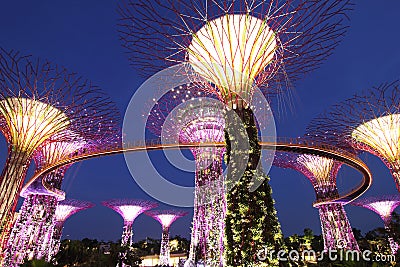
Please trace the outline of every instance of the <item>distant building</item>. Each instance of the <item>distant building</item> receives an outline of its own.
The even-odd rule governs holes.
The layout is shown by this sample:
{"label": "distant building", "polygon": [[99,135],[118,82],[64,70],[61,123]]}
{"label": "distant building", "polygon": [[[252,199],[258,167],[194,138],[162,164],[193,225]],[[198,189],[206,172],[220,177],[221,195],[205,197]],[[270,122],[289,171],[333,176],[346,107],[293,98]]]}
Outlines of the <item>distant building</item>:
{"label": "distant building", "polygon": [[[150,255],[142,257],[142,263],[138,266],[143,267],[152,267],[156,266],[159,262],[159,255]],[[181,263],[187,260],[187,254],[185,253],[179,253],[177,254],[170,254],[170,266],[173,267],[177,267],[182,266],[184,265],[179,265],[180,261]]]}

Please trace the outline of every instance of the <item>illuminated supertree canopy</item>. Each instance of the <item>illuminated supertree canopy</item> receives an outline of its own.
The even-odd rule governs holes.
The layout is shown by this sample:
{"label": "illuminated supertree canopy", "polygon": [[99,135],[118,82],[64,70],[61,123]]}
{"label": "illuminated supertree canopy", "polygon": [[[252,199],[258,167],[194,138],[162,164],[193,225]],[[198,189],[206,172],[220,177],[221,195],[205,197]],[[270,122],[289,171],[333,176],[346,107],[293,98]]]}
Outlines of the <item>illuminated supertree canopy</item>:
{"label": "illuminated supertree canopy", "polygon": [[371,197],[367,198],[359,199],[353,202],[352,201],[352,205],[363,207],[373,211],[379,215],[383,219],[385,228],[388,233],[388,239],[392,253],[396,255],[399,245],[394,239],[393,234],[390,223],[391,223],[392,215],[393,211],[400,205],[400,195],[389,195],[387,196]]}
{"label": "illuminated supertree canopy", "polygon": [[[327,158],[314,155],[305,154],[297,155],[299,154],[279,152],[275,155],[274,164],[279,167],[293,169],[302,173],[312,184],[316,194],[317,202],[321,200],[328,200],[338,196],[338,190],[336,186],[336,179],[338,171],[341,167],[342,163]],[[342,203],[331,203],[329,204],[321,204],[316,206],[319,211],[320,219],[325,250],[340,249],[359,250],[359,248]]]}
{"label": "illuminated supertree canopy", "polygon": [[[17,262],[22,263],[25,258],[44,258],[49,259],[49,255],[52,235],[54,228],[54,220],[55,212],[58,201],[65,199],[65,193],[60,190],[64,174],[71,165],[66,165],[46,175],[42,179],[38,179],[31,184],[25,186],[21,192],[21,196],[25,198],[16,222],[13,227],[6,249],[5,263]],[[116,146],[119,139],[118,134],[119,128],[117,124],[106,131],[98,131],[94,133],[86,132],[84,136],[79,136],[67,129],[68,133],[62,132],[54,135],[43,145],[38,149],[34,156],[35,163],[39,170],[71,156],[104,149],[108,146],[112,145]],[[106,122],[112,118],[103,117]],[[89,138],[96,138],[94,141]],[[118,119],[113,120],[117,123]]]}
{"label": "illuminated supertree canopy", "polygon": [[[207,263],[215,266],[222,264],[225,209],[226,209],[225,190],[222,165],[222,157],[225,149],[213,147],[192,147],[191,150],[194,156],[196,165],[194,211],[189,261],[195,261],[197,251],[202,251],[200,256]],[[225,114],[223,105],[215,99],[207,98],[194,87],[189,90],[177,89],[169,92],[154,105],[147,121],[147,127],[150,131],[159,136],[168,143],[191,143],[224,142]]]}
{"label": "illuminated supertree canopy", "polygon": [[112,209],[121,215],[124,220],[124,225],[121,243],[122,246],[131,246],[133,238],[133,228],[132,228],[134,220],[143,212],[158,206],[158,204],[150,201],[145,200],[127,199],[111,199],[113,200],[103,201],[101,204]]}
{"label": "illuminated supertree canopy", "polygon": [[[176,64],[184,63],[194,83],[200,83],[203,90],[215,93],[229,108],[226,119],[227,145],[246,142],[240,136],[246,136],[250,141],[250,149],[227,150],[229,161],[234,168],[228,168],[228,178],[237,182],[235,188],[227,194],[227,212],[226,223],[231,224],[227,228],[226,259],[230,265],[238,266],[244,264],[248,265],[257,260],[255,255],[260,246],[278,247],[282,241],[280,227],[278,222],[269,184],[265,182],[251,195],[248,191],[252,180],[266,180],[267,178],[259,166],[260,153],[255,119],[250,106],[255,87],[259,87],[266,95],[290,86],[297,78],[315,68],[332,52],[345,32],[345,16],[350,4],[347,0],[318,1],[314,0],[293,1],[263,0],[249,1],[213,0],[209,1],[197,0],[158,0],[154,1],[141,0],[137,1],[126,1],[119,9],[121,15],[120,30],[123,46],[127,48],[132,64],[145,72],[152,72]],[[246,131],[236,131],[232,113],[236,113],[242,120]],[[262,223],[265,214],[269,214],[268,233]],[[243,156],[247,151],[249,161],[241,164]],[[243,176],[235,169],[246,166]]]}
{"label": "illuminated supertree canopy", "polygon": [[95,205],[91,203],[86,201],[84,201],[71,199],[67,199],[59,202],[55,211],[55,226],[52,235],[51,245],[49,254],[51,258],[58,253],[59,248],[62,234],[63,226],[65,222],[69,217],[78,212],[92,207]]}
{"label": "illuminated supertree canopy", "polygon": [[369,152],[379,157],[389,168],[395,181],[398,190],[400,190],[400,106],[400,95],[399,82],[386,83],[368,90],[332,107],[325,113],[319,116],[315,121],[310,129],[316,133],[316,139],[324,139],[334,145],[346,144],[347,146],[351,146],[355,149]]}
{"label": "illuminated supertree canopy", "polygon": [[[6,138],[9,152],[5,167],[0,178],[0,223],[6,224],[8,214],[12,213],[15,208],[17,197],[31,159],[35,151],[49,139],[52,135],[65,133],[67,129],[79,135],[84,135],[85,132],[95,133],[114,126],[112,120],[108,121],[102,118],[112,118],[116,108],[110,106],[111,102],[96,86],[61,67],[52,64],[46,61],[33,60],[31,57],[21,56],[17,53],[0,49],[0,114],[2,125],[1,130]],[[8,229],[3,229],[2,236],[8,235]]]}
{"label": "illuminated supertree canopy", "polygon": [[159,261],[158,266],[170,266],[170,257],[169,234],[169,230],[172,223],[181,217],[187,215],[187,212],[178,211],[170,210],[163,211],[159,210],[153,210],[149,211],[146,211],[145,214],[152,217],[159,222],[162,226],[162,235],[160,253]]}
{"label": "illuminated supertree canopy", "polygon": [[293,81],[301,74],[314,69],[329,55],[339,42],[346,28],[344,19],[349,8],[349,1],[324,1],[308,0],[295,2],[291,1],[262,0],[250,1],[213,0],[209,1],[195,0],[185,1],[181,0],[153,1],[139,0],[141,1],[127,1],[120,5],[120,30],[123,46],[127,48],[132,65],[151,73],[171,65],[187,62],[199,76],[217,86],[207,88],[215,92],[227,103],[238,103],[239,98],[248,102],[254,84],[268,91],[272,90],[270,84],[274,81],[286,86],[287,76]]}

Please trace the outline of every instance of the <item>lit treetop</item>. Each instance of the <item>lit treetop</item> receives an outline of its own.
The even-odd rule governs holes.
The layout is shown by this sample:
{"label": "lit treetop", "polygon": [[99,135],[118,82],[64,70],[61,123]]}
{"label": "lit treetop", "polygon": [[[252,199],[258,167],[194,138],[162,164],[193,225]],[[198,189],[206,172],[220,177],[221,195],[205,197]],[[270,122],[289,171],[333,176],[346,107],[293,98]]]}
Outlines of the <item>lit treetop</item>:
{"label": "lit treetop", "polygon": [[312,184],[315,190],[318,199],[324,199],[328,197],[333,197],[337,196],[336,179],[337,173],[343,163],[331,159],[319,156],[307,154],[299,154],[291,153],[277,152],[273,164],[280,167],[285,168],[290,168],[296,170],[300,172],[308,178]]}
{"label": "lit treetop", "polygon": [[357,200],[352,203],[353,205],[363,207],[373,211],[377,213],[381,217],[384,222],[384,225],[388,235],[388,239],[393,256],[398,252],[399,245],[395,239],[392,229],[391,224],[392,214],[395,209],[400,205],[400,195],[392,195],[390,196],[383,196],[366,198]]}
{"label": "lit treetop", "polygon": [[163,229],[168,229],[172,223],[181,217],[187,215],[187,212],[172,210],[149,210],[151,211],[146,211],[145,214],[152,217],[156,220],[162,225]]}
{"label": "lit treetop", "polygon": [[[147,123],[146,127],[154,134],[160,137],[168,143],[203,143],[224,142],[225,115],[223,106],[218,100],[214,99],[210,95],[200,92],[196,86],[186,86],[183,88],[177,88],[173,89],[166,94],[158,101],[151,103],[154,105],[150,113],[147,118]],[[211,148],[190,148],[195,156],[200,154],[209,153],[210,158],[219,155],[214,155],[215,149]]]}
{"label": "lit treetop", "polygon": [[8,141],[12,144],[14,149],[31,153],[48,138],[52,135],[67,129],[79,134],[84,134],[94,139],[104,130],[115,126],[114,120],[119,120],[114,117],[117,110],[109,98],[90,82],[62,68],[45,61],[34,60],[30,57],[19,56],[19,54],[1,49],[0,54],[0,112],[6,124],[2,130]]}
{"label": "lit treetop", "polygon": [[102,118],[109,127],[101,129],[91,129],[90,125],[85,126],[89,129],[85,132],[77,133],[68,129],[54,135],[36,151],[33,158],[34,158],[37,169],[41,169],[54,164],[64,159],[84,153],[90,153],[111,148],[119,147],[121,138],[120,135],[120,129],[118,113],[115,107],[114,112],[115,118],[102,116]]}
{"label": "lit treetop", "polygon": [[315,134],[315,139],[323,139],[336,146],[340,146],[347,145],[359,150],[367,151],[381,158],[391,171],[396,183],[398,190],[400,190],[400,95],[399,82],[384,84],[366,91],[332,107],[328,112],[318,117],[314,122],[310,128]]}
{"label": "lit treetop", "polygon": [[[197,90],[195,86],[182,86],[182,88],[171,90],[155,103],[148,117],[147,127],[150,131],[159,136],[167,143],[211,143],[224,141],[225,117],[225,110],[223,104],[218,100]],[[205,249],[207,245],[215,251],[222,245],[223,228],[226,203],[224,181],[222,165],[222,155],[225,149],[220,147],[190,147],[195,159],[196,166],[194,206],[194,214],[189,258],[193,260],[197,245],[205,250],[203,259],[212,258],[210,249]],[[213,257],[219,259],[223,252],[218,250]],[[149,214],[158,214],[158,211],[150,211]],[[173,215],[161,215],[171,219]],[[161,257],[166,263],[169,257]]]}
{"label": "lit treetop", "polygon": [[371,210],[378,214],[382,219],[385,223],[385,225],[389,224],[391,220],[393,211],[400,205],[400,196],[398,195],[385,195],[387,196],[371,197],[367,198],[359,199],[351,203],[353,205],[363,207]]}
{"label": "lit treetop", "polygon": [[69,217],[78,212],[92,207],[95,205],[89,202],[71,199],[65,199],[67,200],[60,201],[55,211],[55,221],[54,230],[52,233],[52,240],[50,244],[49,251],[49,256],[52,257],[57,254],[59,250],[62,233],[64,223]]}
{"label": "lit treetop", "polygon": [[168,210],[167,211],[153,210],[154,211],[149,211],[145,212],[147,215],[152,217],[158,221],[159,221],[162,226],[163,230],[162,235],[161,246],[160,251],[159,266],[169,266],[170,264],[170,257],[169,234],[169,229],[171,224],[176,220],[181,217],[186,216],[187,212]]}
{"label": "lit treetop", "polygon": [[85,201],[70,199],[65,199],[67,200],[60,201],[56,209],[55,216],[57,222],[64,222],[72,215],[82,210],[90,208],[94,206],[92,203]]}
{"label": "lit treetop", "polygon": [[153,202],[144,200],[126,199],[115,199],[102,202],[102,206],[103,205],[112,209],[118,213],[123,217],[124,221],[123,234],[122,233],[121,246],[131,246],[133,238],[133,223],[137,216],[138,216],[145,211],[154,208],[158,206],[158,204]]}
{"label": "lit treetop", "polygon": [[3,222],[7,213],[11,210],[22,181],[23,181],[32,156],[36,149],[54,134],[68,133],[67,129],[79,135],[90,137],[95,137],[105,129],[109,129],[115,126],[113,117],[118,114],[112,103],[96,86],[61,67],[53,65],[46,61],[35,60],[27,56],[21,56],[13,51],[9,52],[0,48],[0,114],[2,125],[1,129],[9,144],[9,154],[6,165],[0,180],[1,193],[0,198],[0,221]]}
{"label": "lit treetop", "polygon": [[[350,5],[349,1],[333,0],[327,1],[307,0],[297,1],[259,0],[251,1],[213,0],[209,1],[197,0],[164,0],[149,1],[145,0],[129,1],[120,5],[119,11],[121,15],[120,30],[123,46],[127,48],[132,64],[146,71],[160,70],[173,64],[188,63],[200,78],[214,85],[205,87],[215,93],[226,103],[234,107],[249,104],[255,85],[262,88],[265,93],[270,93],[272,83],[278,83],[277,89],[289,85],[288,78],[292,81],[298,78],[300,74],[305,73],[317,67],[335,48],[345,31],[344,19]],[[247,103],[240,103],[243,99]]]}
{"label": "lit treetop", "polygon": [[125,222],[132,223],[136,218],[139,215],[145,211],[154,208],[158,206],[158,204],[150,201],[145,200],[127,199],[112,199],[114,200],[103,201],[102,204],[103,205],[112,209],[118,213],[122,216]]}
{"label": "lit treetop", "polygon": [[[342,204],[338,203],[323,203],[327,200],[338,197],[338,190],[336,184],[336,180],[337,172],[343,163],[331,159],[319,156],[307,154],[303,154],[283,153],[281,152],[276,154],[274,161],[275,165],[280,167],[293,169],[299,171],[309,179],[313,186],[316,193],[317,200],[314,204],[319,210],[324,246],[325,250],[331,249],[344,248],[354,250],[359,250],[357,242],[352,231],[352,229]],[[344,243],[346,247],[339,247],[340,242]]]}
{"label": "lit treetop", "polygon": [[[44,145],[42,145],[34,155],[35,162],[38,169],[42,169],[43,167],[52,165],[63,159],[69,157],[75,153],[78,154],[78,152],[82,150],[86,143],[85,139],[68,130],[64,130],[69,132],[69,138],[66,139],[67,133],[61,133],[63,137],[60,139],[56,138],[58,134],[53,135]],[[65,198],[65,194],[57,189],[61,189],[61,183],[65,172],[68,166],[63,166],[63,167],[47,175],[43,179],[38,179],[29,185],[24,187],[21,191],[21,196],[25,198],[31,194],[46,195],[50,195],[54,192],[56,197],[63,199]]]}

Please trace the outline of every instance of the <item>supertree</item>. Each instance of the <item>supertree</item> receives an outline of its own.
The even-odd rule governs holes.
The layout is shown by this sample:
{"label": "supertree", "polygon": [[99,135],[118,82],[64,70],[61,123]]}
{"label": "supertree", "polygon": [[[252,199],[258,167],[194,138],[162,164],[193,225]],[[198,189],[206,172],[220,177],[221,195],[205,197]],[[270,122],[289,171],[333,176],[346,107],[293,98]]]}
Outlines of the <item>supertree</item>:
{"label": "supertree", "polygon": [[[226,208],[225,187],[222,164],[223,154],[226,149],[219,147],[192,147],[190,149],[195,159],[195,181],[194,214],[192,225],[191,243],[188,262],[194,262],[196,258],[196,251],[201,251],[201,257],[208,265],[219,266],[223,264],[223,249],[224,223]],[[193,87],[186,90],[181,88],[171,90],[155,103],[148,117],[146,126],[150,131],[169,143],[194,143],[223,142],[225,122],[223,105],[215,99],[207,97]]]}
{"label": "supertree", "polygon": [[136,218],[143,212],[158,206],[158,204],[150,201],[145,200],[127,199],[114,199],[110,200],[101,202],[105,206],[112,209],[118,213],[123,217],[124,221],[123,231],[121,243],[122,246],[131,246],[133,239],[133,223]]}
{"label": "supertree", "polygon": [[[60,190],[65,173],[71,165],[66,165],[35,181],[31,184],[24,187],[21,192],[21,196],[25,198],[16,222],[13,227],[7,245],[5,259],[5,263],[22,263],[25,258],[49,258],[51,234],[53,232],[55,211],[58,201],[65,199],[65,193]],[[53,135],[46,144],[42,145],[37,151],[34,156],[35,163],[39,170],[71,156],[89,152],[94,152],[105,149],[110,146],[118,147],[119,139],[119,128],[117,124],[113,125],[109,122],[112,121],[118,123],[118,118],[103,117],[104,123],[110,126],[96,132],[86,131],[82,137],[69,130],[65,130],[69,133],[62,133],[60,139],[58,134]]]}
{"label": "supertree", "polygon": [[[109,109],[110,100],[88,81],[83,79],[61,67],[52,64],[46,61],[35,60],[27,56],[21,56],[17,53],[12,51],[8,52],[0,48],[0,104],[1,130],[8,143],[8,156],[5,167],[0,178],[0,222],[4,227],[15,208],[17,197],[34,152],[49,139],[52,135],[66,133],[67,128],[78,135],[82,135],[87,131],[92,132],[101,131],[109,126],[106,122],[103,126],[103,117],[110,117],[115,109]],[[9,229],[2,227],[2,241],[7,240]]]}
{"label": "supertree", "polygon": [[[308,178],[314,189],[316,196],[316,200],[315,205],[319,212],[322,234],[324,242],[324,250],[346,249],[349,250],[359,250],[357,242],[355,238],[342,203],[331,203],[327,204],[323,203],[339,196],[336,184],[336,177],[342,163],[331,159],[314,155],[277,152],[274,161],[274,165],[280,167],[293,169],[301,173]],[[324,204],[318,204],[319,201]]]}
{"label": "supertree", "polygon": [[[251,104],[251,100],[255,87],[259,87],[267,95],[288,86],[303,74],[317,67],[334,49],[345,31],[344,18],[350,4],[348,0],[303,0],[299,1],[257,0],[253,1],[211,0],[180,0],[154,1],[140,0],[126,2],[120,6],[121,20],[120,25],[121,39],[128,52],[131,63],[145,72],[159,70],[174,64],[185,63],[183,69],[192,74],[193,82],[202,84],[203,90],[215,93],[227,106],[227,145],[249,139],[251,146],[247,149],[226,150],[232,167],[228,169],[228,176],[235,177],[236,185],[227,195],[226,259],[228,265],[239,266],[250,264],[256,260],[256,252],[264,245],[276,250],[281,247],[282,239],[269,184],[265,181],[255,192],[248,192],[252,180],[266,178],[259,165],[261,152],[258,140],[256,124]],[[236,122],[232,118],[235,113],[241,118],[244,130],[238,132]],[[243,174],[235,172],[236,167],[240,169],[245,166]],[[241,163],[244,154],[248,155],[248,162]]]}
{"label": "supertree", "polygon": [[367,198],[359,199],[351,203],[353,205],[363,207],[373,211],[379,215],[382,219],[384,223],[384,226],[388,234],[388,239],[393,256],[396,254],[399,246],[399,244],[395,241],[391,227],[391,223],[392,215],[393,211],[400,205],[400,195],[391,195],[387,196],[371,197]]}
{"label": "supertree", "polygon": [[337,146],[351,146],[355,149],[369,152],[377,156],[384,162],[391,172],[398,190],[400,191],[400,95],[399,81],[391,83],[386,83],[366,91],[340,103],[332,107],[325,113],[316,118],[309,128],[314,134],[315,140],[323,140]]}
{"label": "supertree", "polygon": [[55,211],[55,225],[54,230],[52,234],[51,247],[50,246],[51,251],[49,253],[50,259],[58,253],[62,234],[63,226],[66,220],[72,215],[80,211],[90,208],[94,206],[94,204],[86,201],[77,200],[73,199],[66,199],[59,202]]}
{"label": "supertree", "polygon": [[169,232],[171,224],[181,217],[187,215],[187,212],[178,211],[172,210],[151,210],[145,212],[145,214],[152,217],[159,222],[162,226],[162,233],[160,253],[159,261],[158,266],[170,266],[170,253],[169,236]]}

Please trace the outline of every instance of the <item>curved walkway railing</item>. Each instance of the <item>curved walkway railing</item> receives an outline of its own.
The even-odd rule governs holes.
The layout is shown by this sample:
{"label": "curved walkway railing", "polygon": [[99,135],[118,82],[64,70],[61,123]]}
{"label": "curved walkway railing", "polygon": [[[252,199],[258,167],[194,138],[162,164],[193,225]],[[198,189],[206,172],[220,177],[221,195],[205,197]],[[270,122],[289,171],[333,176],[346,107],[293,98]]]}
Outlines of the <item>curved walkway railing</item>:
{"label": "curved walkway railing", "polygon": [[[308,154],[326,157],[339,161],[359,171],[363,176],[362,181],[357,187],[352,189],[351,192],[336,198],[313,202],[314,207],[324,204],[333,203],[339,203],[346,204],[354,200],[363,194],[372,185],[372,175],[366,164],[354,155],[348,152],[329,145],[323,144],[318,145],[311,141],[295,138],[283,138],[261,137],[260,146],[264,149],[282,151],[303,154]],[[168,149],[175,149],[195,147],[221,147],[226,146],[224,142],[169,144],[162,144],[157,140],[138,141],[133,144],[126,144],[122,147],[111,148],[98,152],[84,154],[65,159],[47,167],[43,168],[35,173],[33,177],[24,186],[23,190],[25,190],[38,178],[65,165],[80,161],[103,156],[109,156],[123,153],[145,151]],[[50,191],[55,192],[47,184],[43,186]]]}

